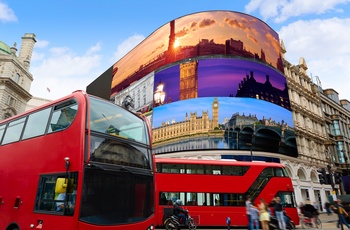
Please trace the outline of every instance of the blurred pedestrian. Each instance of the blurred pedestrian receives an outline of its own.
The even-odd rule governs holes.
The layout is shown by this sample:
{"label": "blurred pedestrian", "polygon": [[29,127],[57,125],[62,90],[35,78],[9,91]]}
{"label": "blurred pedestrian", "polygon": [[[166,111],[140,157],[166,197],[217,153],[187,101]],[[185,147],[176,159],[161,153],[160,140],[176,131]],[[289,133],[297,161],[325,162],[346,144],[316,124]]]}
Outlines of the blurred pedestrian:
{"label": "blurred pedestrian", "polygon": [[332,215],[331,209],[331,205],[329,201],[326,201],[324,206],[326,210],[327,214],[328,215]]}
{"label": "blurred pedestrian", "polygon": [[286,225],[284,216],[283,207],[281,203],[280,197],[278,196],[276,196],[273,203],[274,203],[274,209],[275,215],[278,221],[279,227],[282,230],[286,230]]}
{"label": "blurred pedestrian", "polygon": [[[337,202],[337,206],[339,217],[338,225],[343,224],[349,229],[350,229],[350,226],[348,222],[347,222],[345,217],[349,215],[348,214],[345,210],[342,204],[342,203],[341,199],[338,199]],[[336,226],[339,227],[341,226]]]}
{"label": "blurred pedestrian", "polygon": [[270,215],[268,211],[268,206],[264,199],[262,197],[260,200],[260,204],[258,205],[259,209],[259,219],[261,223],[262,227],[263,230],[269,230],[269,227]]}
{"label": "blurred pedestrian", "polygon": [[252,209],[251,197],[248,195],[247,195],[245,204],[246,208],[246,212],[248,220],[248,230],[253,230],[253,222],[251,216],[251,207]]}
{"label": "blurred pedestrian", "polygon": [[259,211],[257,207],[256,206],[252,206],[250,210],[251,211],[250,215],[251,213],[251,218],[253,226],[253,230],[254,228],[255,225],[255,229],[258,230],[259,230],[260,226],[259,225]]}

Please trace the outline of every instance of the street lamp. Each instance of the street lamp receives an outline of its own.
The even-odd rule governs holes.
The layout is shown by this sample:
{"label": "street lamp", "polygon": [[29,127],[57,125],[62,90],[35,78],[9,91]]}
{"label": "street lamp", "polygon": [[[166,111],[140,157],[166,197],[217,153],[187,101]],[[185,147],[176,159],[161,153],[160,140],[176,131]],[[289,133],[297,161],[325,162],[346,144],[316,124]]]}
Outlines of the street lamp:
{"label": "street lamp", "polygon": [[155,105],[162,105],[164,102],[165,96],[165,92],[163,91],[164,87],[164,85],[161,81],[157,86],[156,91],[154,93],[154,101]]}
{"label": "street lamp", "polygon": [[347,172],[346,170],[346,175],[349,175],[348,161],[348,157],[346,152],[343,148],[341,151],[343,154],[346,166]]}

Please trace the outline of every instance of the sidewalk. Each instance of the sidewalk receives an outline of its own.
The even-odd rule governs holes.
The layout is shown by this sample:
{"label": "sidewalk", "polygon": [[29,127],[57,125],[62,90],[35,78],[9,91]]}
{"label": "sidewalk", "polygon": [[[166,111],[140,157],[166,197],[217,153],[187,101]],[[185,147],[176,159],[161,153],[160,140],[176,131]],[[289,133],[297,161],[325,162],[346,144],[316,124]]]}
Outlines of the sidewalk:
{"label": "sidewalk", "polygon": [[[319,216],[319,217],[322,222],[322,229],[336,230],[340,230],[341,229],[336,227],[336,226],[338,219],[338,218],[337,214],[333,213],[330,215],[329,216],[325,213],[321,213]],[[302,229],[302,226],[298,224],[297,229]],[[347,227],[345,226],[342,227],[344,228],[342,229],[347,230]]]}

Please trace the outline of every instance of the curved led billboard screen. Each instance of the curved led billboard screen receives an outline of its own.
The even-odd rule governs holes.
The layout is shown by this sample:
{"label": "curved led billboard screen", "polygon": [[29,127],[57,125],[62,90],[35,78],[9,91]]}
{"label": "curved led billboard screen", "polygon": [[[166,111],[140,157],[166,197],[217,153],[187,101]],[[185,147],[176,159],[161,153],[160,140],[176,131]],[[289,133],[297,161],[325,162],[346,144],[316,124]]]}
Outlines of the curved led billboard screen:
{"label": "curved led billboard screen", "polygon": [[256,18],[249,15],[236,12],[224,11],[209,11],[188,15],[174,20],[161,27],[149,36],[115,64],[113,67],[113,78],[111,86],[111,94],[112,96],[129,86],[131,84],[153,71],[166,65],[183,59],[202,56],[222,55],[249,58],[259,61],[264,64],[270,65],[283,72],[283,65],[280,53],[280,48],[278,34],[263,22]]}
{"label": "curved led billboard screen", "polygon": [[[186,151],[221,150],[232,150],[233,156],[236,150],[249,152],[274,153],[297,157],[297,147],[286,79],[284,75],[278,34],[262,21],[249,15],[230,11],[209,11],[184,16],[163,25],[112,66],[112,80],[110,86],[110,99],[130,110],[146,114],[151,121],[153,131],[152,136],[153,150],[155,154]],[[104,74],[110,74],[109,70]]]}
{"label": "curved led billboard screen", "polygon": [[208,59],[193,59],[184,61],[165,69],[154,72],[154,92],[155,98],[152,118],[153,130],[153,149],[156,154],[191,150],[216,149],[246,150],[278,153],[296,157],[297,153],[295,136],[285,77],[281,73],[270,67],[253,61],[233,58],[212,58]]}

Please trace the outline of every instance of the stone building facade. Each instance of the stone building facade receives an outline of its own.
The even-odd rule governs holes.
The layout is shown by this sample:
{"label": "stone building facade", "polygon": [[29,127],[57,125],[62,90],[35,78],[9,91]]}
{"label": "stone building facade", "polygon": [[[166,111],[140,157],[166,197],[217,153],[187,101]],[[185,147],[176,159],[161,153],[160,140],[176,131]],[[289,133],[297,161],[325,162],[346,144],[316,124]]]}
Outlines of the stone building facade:
{"label": "stone building facade", "polygon": [[2,120],[20,113],[25,112],[27,103],[33,96],[29,93],[33,77],[29,71],[34,45],[36,42],[35,35],[27,32],[22,38],[22,43],[18,56],[17,53],[17,45],[16,43],[11,47],[0,41],[0,120]]}

